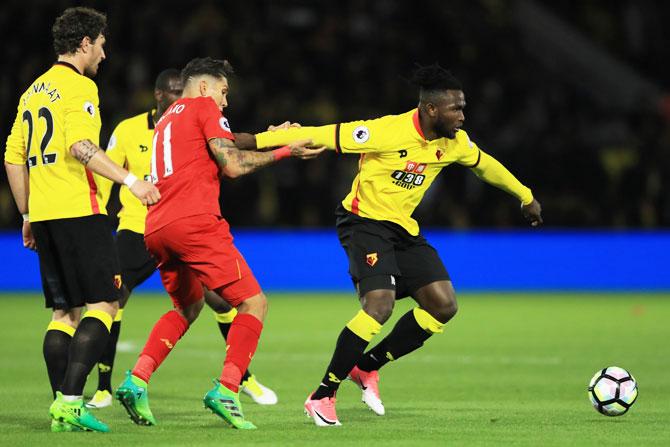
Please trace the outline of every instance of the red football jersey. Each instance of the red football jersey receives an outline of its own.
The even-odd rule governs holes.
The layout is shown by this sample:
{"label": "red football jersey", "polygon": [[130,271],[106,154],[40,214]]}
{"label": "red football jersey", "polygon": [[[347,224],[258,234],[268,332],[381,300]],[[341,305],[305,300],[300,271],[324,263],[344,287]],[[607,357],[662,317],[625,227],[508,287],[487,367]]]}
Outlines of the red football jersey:
{"label": "red football jersey", "polygon": [[219,200],[220,185],[219,176],[219,168],[208,147],[208,140],[214,138],[224,138],[235,140],[227,122],[212,97],[180,98],[168,108],[155,127],[151,165],[152,180],[160,192],[161,198],[157,204],[149,207],[146,222],[145,234],[149,234],[178,219],[189,216],[205,214],[221,215]]}

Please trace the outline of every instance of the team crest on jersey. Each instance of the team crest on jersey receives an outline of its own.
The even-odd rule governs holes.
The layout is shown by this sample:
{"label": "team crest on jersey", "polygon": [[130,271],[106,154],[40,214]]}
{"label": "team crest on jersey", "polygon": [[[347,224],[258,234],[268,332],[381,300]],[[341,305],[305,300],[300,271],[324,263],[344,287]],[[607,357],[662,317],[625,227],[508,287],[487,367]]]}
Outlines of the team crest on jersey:
{"label": "team crest on jersey", "polygon": [[229,132],[231,132],[231,127],[230,129],[229,123],[227,119],[223,117],[222,116],[219,120],[220,127],[225,130]]}
{"label": "team crest on jersey", "polygon": [[378,261],[378,255],[375,251],[375,253],[370,253],[366,255],[366,262],[370,267],[374,267],[374,266]]}
{"label": "team crest on jersey", "polygon": [[120,289],[122,285],[122,279],[120,274],[116,274],[118,275],[114,275],[114,286],[118,289]]}
{"label": "team crest on jersey", "polygon": [[83,110],[86,112],[92,117],[96,116],[95,115],[95,106],[89,101],[87,101],[84,103]]}
{"label": "team crest on jersey", "polygon": [[370,133],[368,128],[365,126],[359,126],[354,129],[352,136],[353,138],[356,143],[362,144],[368,141],[370,137]]}
{"label": "team crest on jersey", "polygon": [[443,152],[439,149],[437,149],[435,154],[438,161],[442,158],[443,154]]}

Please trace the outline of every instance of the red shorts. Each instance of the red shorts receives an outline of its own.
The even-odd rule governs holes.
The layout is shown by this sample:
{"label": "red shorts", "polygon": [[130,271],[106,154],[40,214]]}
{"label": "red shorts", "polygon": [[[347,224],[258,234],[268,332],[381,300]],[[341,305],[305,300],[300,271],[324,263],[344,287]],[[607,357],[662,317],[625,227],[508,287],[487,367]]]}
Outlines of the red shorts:
{"label": "red shorts", "polygon": [[245,300],[262,292],[259,285],[243,257],[234,245],[227,221],[217,216],[205,214],[187,217],[175,221],[145,236],[146,247],[156,260],[162,281],[175,306],[183,308],[203,298],[203,285],[219,294],[230,304],[235,307]]}

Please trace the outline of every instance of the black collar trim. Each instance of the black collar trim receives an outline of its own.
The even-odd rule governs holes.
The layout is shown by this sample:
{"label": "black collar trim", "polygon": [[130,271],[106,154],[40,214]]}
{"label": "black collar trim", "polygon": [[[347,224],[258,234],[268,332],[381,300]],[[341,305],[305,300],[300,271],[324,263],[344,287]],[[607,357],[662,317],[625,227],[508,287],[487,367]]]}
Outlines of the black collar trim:
{"label": "black collar trim", "polygon": [[78,74],[82,75],[75,66],[67,62],[63,61],[57,61],[53,64],[56,65],[61,65],[70,68],[76,72]]}
{"label": "black collar trim", "polygon": [[155,126],[153,118],[153,114],[154,110],[152,109],[147,112],[148,120],[148,129],[152,130],[156,127]]}

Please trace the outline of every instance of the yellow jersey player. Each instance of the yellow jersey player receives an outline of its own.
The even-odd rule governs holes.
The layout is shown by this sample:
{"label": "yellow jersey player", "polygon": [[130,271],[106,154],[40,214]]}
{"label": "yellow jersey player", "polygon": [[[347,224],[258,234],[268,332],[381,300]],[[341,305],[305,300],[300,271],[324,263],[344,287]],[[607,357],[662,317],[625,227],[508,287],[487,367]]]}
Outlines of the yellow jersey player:
{"label": "yellow jersey player", "polygon": [[[104,57],[106,16],[92,9],[79,7],[66,9],[53,26],[54,47],[58,56],[57,62],[30,85],[20,98],[16,118],[6,144],[5,165],[14,198],[24,218],[22,231],[24,246],[37,250],[46,305],[54,311],[43,341],[43,351],[48,373],[55,399],[49,410],[52,420],[51,431],[108,431],[108,427],[85,409],[82,396],[86,378],[107,342],[111,325],[118,308],[121,280],[118,264],[100,193],[93,174],[99,174],[119,183],[125,183],[142,203],[155,204],[161,196],[152,184],[138,179],[111,161],[98,146],[100,123],[98,91],[92,79]],[[84,305],[87,310],[81,318]]]}
{"label": "yellow jersey player", "polygon": [[[431,184],[444,167],[456,163],[469,168],[483,180],[510,193],[520,201],[523,214],[535,226],[541,223],[541,208],[529,189],[518,181],[504,166],[480,149],[463,130],[465,98],[460,81],[438,65],[417,68],[412,79],[420,89],[419,107],[399,115],[389,115],[377,119],[315,127],[294,128],[256,135],[256,147],[271,147],[301,138],[311,138],[315,144],[328,146],[340,153],[360,154],[359,168],[350,192],[338,207],[336,225],[339,238],[349,260],[349,271],[358,291],[362,308],[340,333],[331,361],[321,382],[305,403],[305,409],[318,426],[341,425],[335,412],[335,394],[342,380],[349,377],[361,388],[363,401],[378,415],[386,413],[378,392],[379,371],[385,364],[417,350],[434,334],[443,332],[444,325],[457,313],[455,293],[448,273],[436,251],[421,234],[412,214]],[[389,335],[366,353],[366,347],[391,315],[395,299],[411,296],[419,305],[399,319]]]}
{"label": "yellow jersey player", "polygon": [[[157,268],[157,264],[147,251],[144,241],[145,223],[147,208],[125,186],[121,186],[119,193],[120,202],[122,207],[118,215],[119,221],[116,237],[116,247],[118,252],[123,282],[119,304],[119,310],[112,325],[110,339],[98,363],[98,388],[93,397],[86,405],[90,408],[102,408],[112,405],[111,382],[112,371],[124,308],[133,289],[148,279]],[[107,154],[118,165],[123,166],[139,178],[150,179],[152,148],[155,124],[172,103],[181,97],[183,86],[181,74],[176,68],[163,70],[156,78],[154,92],[156,108],[124,120],[117,125],[108,143]],[[225,340],[237,311],[213,291],[205,291],[205,301],[214,311],[219,328]],[[272,405],[277,403],[277,397],[274,391],[263,385],[247,370],[242,377],[241,390],[259,404]],[[103,203],[107,203],[112,184],[108,179],[100,179],[100,186],[103,196]]]}

